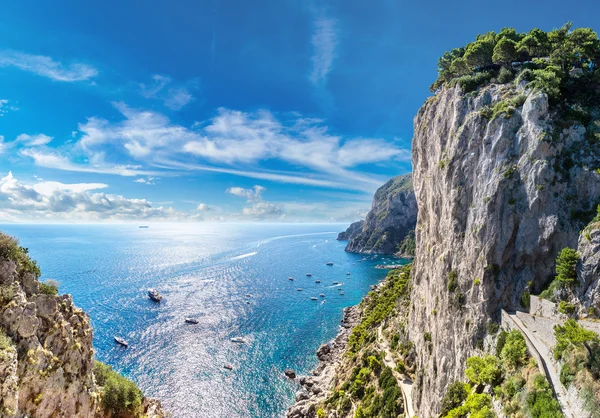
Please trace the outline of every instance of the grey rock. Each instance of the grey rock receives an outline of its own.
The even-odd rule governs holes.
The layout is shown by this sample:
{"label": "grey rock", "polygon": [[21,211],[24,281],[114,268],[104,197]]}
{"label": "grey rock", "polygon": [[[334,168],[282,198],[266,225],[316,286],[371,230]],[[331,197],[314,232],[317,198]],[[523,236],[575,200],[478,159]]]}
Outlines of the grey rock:
{"label": "grey rock", "polygon": [[338,240],[348,241],[354,239],[362,230],[362,228],[365,222],[364,220],[360,220],[351,224],[345,231],[339,233],[337,239]]}

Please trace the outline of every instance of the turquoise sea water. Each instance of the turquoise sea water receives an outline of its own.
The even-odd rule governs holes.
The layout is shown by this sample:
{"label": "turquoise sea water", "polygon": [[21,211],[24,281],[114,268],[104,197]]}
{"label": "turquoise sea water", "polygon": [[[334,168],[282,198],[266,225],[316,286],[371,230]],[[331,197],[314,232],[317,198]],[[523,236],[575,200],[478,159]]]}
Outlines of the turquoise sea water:
{"label": "turquoise sea water", "polygon": [[[72,294],[75,303],[90,315],[94,328],[94,343],[97,357],[137,382],[147,395],[159,398],[174,417],[281,417],[293,400],[297,385],[283,376],[283,369],[290,368],[301,374],[309,372],[316,364],[315,350],[337,334],[343,308],[357,303],[387,272],[373,268],[387,258],[379,257],[360,262],[363,256],[343,252],[345,243],[334,240],[345,224],[209,224],[185,225],[159,224],[143,230],[134,225],[2,225],[0,230],[18,238],[42,267],[42,280],[52,278],[60,282],[60,292]],[[145,296],[149,286],[158,289],[165,298],[161,304],[154,303]],[[132,346],[128,349],[118,347],[113,340],[114,334],[125,338]],[[198,325],[184,324],[185,316],[199,319]],[[229,339],[240,336],[247,340],[245,344],[232,343]],[[232,371],[224,369],[225,363],[234,366]],[[344,284],[335,287],[334,280]]]}

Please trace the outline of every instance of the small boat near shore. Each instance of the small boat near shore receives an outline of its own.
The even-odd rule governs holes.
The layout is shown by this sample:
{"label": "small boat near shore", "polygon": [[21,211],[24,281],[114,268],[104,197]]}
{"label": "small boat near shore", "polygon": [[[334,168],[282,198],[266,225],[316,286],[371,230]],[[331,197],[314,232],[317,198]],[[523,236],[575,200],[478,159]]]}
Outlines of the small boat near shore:
{"label": "small boat near shore", "polygon": [[316,297],[311,297],[311,300],[315,301],[319,299]]}
{"label": "small boat near shore", "polygon": [[185,323],[192,324],[197,324],[199,323],[198,319],[192,318],[187,317],[186,319],[185,317]]}
{"label": "small boat near shore", "polygon": [[246,342],[244,338],[240,337],[234,337],[229,341],[236,343],[244,343]]}
{"label": "small boat near shore", "polygon": [[161,302],[161,301],[163,298],[156,289],[151,289],[148,289],[148,297],[152,300],[156,302]]}
{"label": "small boat near shore", "polygon": [[116,336],[114,336],[114,340],[117,344],[127,348],[129,347],[129,343],[124,339],[120,337]]}

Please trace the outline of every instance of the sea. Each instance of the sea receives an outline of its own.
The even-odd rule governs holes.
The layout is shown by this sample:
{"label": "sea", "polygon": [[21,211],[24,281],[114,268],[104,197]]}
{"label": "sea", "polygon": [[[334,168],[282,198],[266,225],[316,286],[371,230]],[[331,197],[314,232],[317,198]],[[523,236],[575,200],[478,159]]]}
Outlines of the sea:
{"label": "sea", "polygon": [[[157,398],[174,417],[257,418],[282,417],[293,402],[298,383],[283,376],[284,369],[293,369],[298,375],[307,374],[317,363],[315,350],[337,335],[344,308],[358,303],[386,274],[385,270],[375,268],[376,264],[407,262],[389,257],[353,254],[344,252],[345,242],[336,241],[337,233],[345,229],[345,224],[200,223],[196,224],[150,224],[146,229],[132,224],[64,225],[1,225],[0,230],[17,238],[42,268],[42,280],[53,279],[60,283],[59,292],[72,294],[74,303],[89,314],[93,325],[95,356],[137,383],[146,395]],[[161,303],[152,302],[147,295],[148,288],[156,288],[164,298]],[[130,348],[119,347],[113,340],[114,335],[129,341]],[[185,317],[197,318],[198,324],[185,324]],[[234,337],[241,337],[245,343],[231,342]]]}

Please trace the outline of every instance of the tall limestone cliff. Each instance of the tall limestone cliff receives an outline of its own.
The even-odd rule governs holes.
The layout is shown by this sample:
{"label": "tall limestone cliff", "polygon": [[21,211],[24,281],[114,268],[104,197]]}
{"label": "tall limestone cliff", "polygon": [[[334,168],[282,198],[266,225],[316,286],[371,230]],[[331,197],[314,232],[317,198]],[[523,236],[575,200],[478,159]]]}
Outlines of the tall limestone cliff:
{"label": "tall limestone cliff", "polygon": [[347,252],[390,254],[396,253],[401,242],[415,228],[417,217],[417,206],[412,185],[412,178],[411,173],[391,179],[377,190],[373,199],[372,208],[367,215],[365,221],[361,223],[354,223],[344,232],[339,235],[338,240],[350,240],[346,247]]}
{"label": "tall limestone cliff", "polygon": [[600,154],[593,135],[581,123],[550,107],[547,94],[524,83],[489,84],[472,93],[466,95],[459,86],[445,86],[426,102],[414,119],[413,178],[418,210],[416,237],[416,256],[413,271],[409,334],[417,353],[418,372],[413,396],[418,415],[428,417],[439,413],[441,399],[449,383],[462,378],[466,358],[481,347],[490,322],[499,321],[500,309],[518,308],[523,292],[529,288],[535,292],[545,287],[554,275],[556,255],[564,247],[575,248],[589,212],[594,209],[600,194]]}
{"label": "tall limestone cliff", "polygon": [[55,287],[38,281],[39,269],[35,263],[29,259],[26,249],[19,247],[13,239],[0,232],[0,416],[9,418],[18,417],[111,417],[132,418],[136,417],[161,418],[165,416],[159,402],[143,397],[134,384],[94,360],[93,333],[88,315],[74,305],[70,295],[58,295]]}

